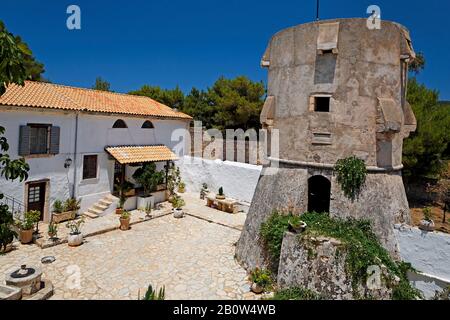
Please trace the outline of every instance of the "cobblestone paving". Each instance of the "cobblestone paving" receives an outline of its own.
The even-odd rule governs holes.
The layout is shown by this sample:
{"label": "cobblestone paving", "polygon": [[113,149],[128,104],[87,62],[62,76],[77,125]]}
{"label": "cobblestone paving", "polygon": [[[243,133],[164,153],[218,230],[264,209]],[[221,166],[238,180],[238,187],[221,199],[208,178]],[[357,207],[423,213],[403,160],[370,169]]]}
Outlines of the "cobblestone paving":
{"label": "cobblestone paving", "polygon": [[[144,294],[146,288],[149,284],[159,287],[165,285],[167,299],[255,299],[255,295],[249,292],[249,284],[245,270],[240,267],[234,259],[235,243],[239,237],[240,231],[190,216],[180,219],[176,219],[169,215],[135,225],[128,231],[118,230],[87,238],[81,247],[71,248],[64,244],[42,250],[35,245],[20,246],[15,250],[0,257],[0,271],[2,275],[8,270],[24,263],[43,266],[44,277],[52,281],[55,287],[55,293],[52,299],[136,299]],[[57,260],[51,264],[44,265],[39,262],[41,258],[52,254]],[[80,287],[76,289],[77,283],[76,270],[80,271]]]}

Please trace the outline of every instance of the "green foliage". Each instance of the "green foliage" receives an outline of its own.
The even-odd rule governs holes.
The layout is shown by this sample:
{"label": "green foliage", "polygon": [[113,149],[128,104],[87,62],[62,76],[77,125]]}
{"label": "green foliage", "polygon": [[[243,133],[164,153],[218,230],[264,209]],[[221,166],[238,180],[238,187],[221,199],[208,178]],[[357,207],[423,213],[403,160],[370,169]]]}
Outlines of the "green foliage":
{"label": "green foliage", "polygon": [[121,215],[121,219],[129,219],[131,217],[131,213],[128,211],[124,210]]}
{"label": "green foliage", "polygon": [[181,181],[180,173],[180,169],[176,166],[175,165],[171,165],[168,170],[167,181],[167,188],[169,191],[170,195],[174,195],[175,193],[175,189],[177,188]]}
{"label": "green foliage", "polygon": [[53,234],[55,238],[56,237],[58,230],[58,225],[56,223],[52,222],[48,225],[48,233]]}
{"label": "green foliage", "polygon": [[42,75],[44,72],[43,64],[36,61],[26,43],[25,44],[19,36],[15,36],[8,31],[2,21],[0,21],[0,96],[5,92],[6,88],[11,82],[20,85],[24,85],[24,81],[27,79],[40,81],[43,80]]}
{"label": "green foliage", "polygon": [[178,209],[182,208],[185,204],[185,202],[183,198],[175,194],[172,198],[171,203],[173,207],[173,208]]}
{"label": "green foliage", "polygon": [[145,85],[138,90],[130,92],[130,94],[147,96],[166,105],[184,112],[190,115],[196,120],[202,121],[203,125],[207,128],[216,128],[223,131],[225,128],[234,129],[241,128],[245,130],[252,128],[260,128],[259,117],[264,101],[265,90],[263,82],[254,82],[243,76],[232,79],[227,79],[220,77],[212,86],[205,91],[193,88],[186,97],[178,87],[171,90],[162,89],[156,86],[151,86]]}
{"label": "green foliage", "polygon": [[97,77],[94,86],[91,88],[97,90],[106,91],[110,92],[110,84],[108,81],[104,80],[100,77]]}
{"label": "green foliage", "polygon": [[156,170],[156,164],[152,162],[148,163],[144,163],[142,167],[139,168],[134,172],[133,177],[138,183],[143,186],[145,195],[149,195],[151,192],[155,191],[157,186],[159,182],[164,176],[164,172]]}
{"label": "green foliage", "polygon": [[144,297],[142,300],[165,300],[165,286],[161,287],[157,293],[157,289],[153,289],[152,285],[149,285]]}
{"label": "green foliage", "polygon": [[72,235],[76,235],[81,233],[81,226],[85,223],[84,218],[84,217],[79,218],[81,219],[73,219],[66,223],[66,226],[69,230],[70,228],[70,234]]}
{"label": "green foliage", "polygon": [[283,214],[277,211],[275,211],[268,219],[268,220],[261,224],[260,234],[264,242],[265,247],[269,255],[272,267],[275,271],[278,267],[278,265],[284,233],[288,230],[289,226],[289,222],[295,223],[300,222],[300,218],[291,214]]}
{"label": "green foliage", "polygon": [[444,165],[444,160],[449,158],[450,142],[450,105],[446,104],[438,103],[439,96],[437,91],[428,89],[423,85],[419,84],[414,77],[409,81],[407,99],[411,106],[415,115],[417,122],[417,130],[413,133],[404,142],[403,154],[404,174],[408,179],[421,179],[421,177],[437,177]]}
{"label": "green foliage", "polygon": [[322,296],[308,289],[297,287],[292,287],[294,288],[290,288],[276,291],[272,300],[324,300],[326,299]]}
{"label": "green foliage", "polygon": [[16,225],[22,230],[32,230],[37,222],[39,222],[41,214],[40,211],[33,210],[31,211],[25,212],[24,217],[16,222]]}
{"label": "green foliage", "polygon": [[359,194],[361,189],[365,182],[367,173],[366,166],[364,161],[354,156],[347,158],[343,159],[339,159],[336,164],[334,169],[337,174],[337,180],[341,187],[345,195],[351,200],[355,200]]}
{"label": "green foliage", "polygon": [[119,195],[119,199],[118,208],[123,208],[124,205],[127,199],[126,193],[133,189],[134,185],[130,182],[126,180],[125,180],[121,183],[116,183],[114,186],[115,190],[117,191]]}
{"label": "green foliage", "polygon": [[62,201],[57,199],[57,200],[54,201],[53,206],[53,212],[58,213],[62,213],[63,211],[63,206]]}
{"label": "green foliage", "polygon": [[78,211],[80,208],[81,199],[78,200],[74,198],[68,198],[64,203],[63,208],[63,212],[74,211]]}
{"label": "green foliage", "polygon": [[155,100],[172,108],[182,109],[185,97],[183,93],[178,86],[174,89],[170,90],[171,89],[163,89],[158,86],[143,85],[139,90],[129,92],[129,94],[135,95],[146,96],[151,98]]}
{"label": "green foliage", "polygon": [[348,274],[352,276],[352,282],[354,286],[359,283],[366,281],[368,267],[374,265],[385,265],[391,276],[396,276],[400,278],[400,284],[394,288],[393,295],[393,299],[402,298],[414,299],[420,296],[419,292],[410,286],[406,276],[406,272],[410,265],[393,261],[388,252],[381,245],[377,237],[373,232],[369,221],[350,219],[343,219],[331,218],[329,215],[316,213],[305,213],[301,218],[308,226],[305,232],[301,235],[302,239],[321,235],[336,238],[343,242],[347,249],[346,267]]}
{"label": "green foliage", "polygon": [[272,277],[270,271],[258,268],[256,268],[251,272],[250,277],[252,282],[262,287],[265,291],[270,290],[273,282]]}
{"label": "green foliage", "polygon": [[220,187],[218,191],[218,194],[221,196],[225,195],[224,194],[223,187]]}
{"label": "green foliage", "polygon": [[425,222],[426,221],[432,221],[431,216],[431,214],[432,212],[430,207],[426,207],[422,209],[423,214]]}
{"label": "green foliage", "polygon": [[419,73],[425,68],[426,62],[425,58],[423,54],[424,53],[417,53],[416,55],[416,59],[412,61],[409,65],[409,69],[411,73],[412,72],[417,75]]}
{"label": "green foliage", "polygon": [[28,172],[30,168],[23,158],[16,159],[12,160],[7,153],[9,149],[9,145],[7,139],[3,136],[5,132],[5,128],[0,125],[0,177],[3,176],[7,180],[13,180],[18,179],[22,182],[28,178]]}
{"label": "green foliage", "polygon": [[[0,252],[6,250],[7,245],[13,242],[15,236],[16,237],[17,237],[17,233],[12,230],[12,227],[14,223],[14,220],[13,215],[9,210],[8,206],[3,204],[0,204]],[[0,198],[1,200],[1,196],[0,194]]]}

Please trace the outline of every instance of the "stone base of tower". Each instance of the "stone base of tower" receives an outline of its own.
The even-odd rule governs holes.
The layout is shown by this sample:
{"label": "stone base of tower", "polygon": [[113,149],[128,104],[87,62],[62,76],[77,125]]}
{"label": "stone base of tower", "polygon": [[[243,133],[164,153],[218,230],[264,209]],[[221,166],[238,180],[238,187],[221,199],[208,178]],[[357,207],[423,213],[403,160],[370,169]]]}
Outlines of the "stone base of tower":
{"label": "stone base of tower", "polygon": [[311,177],[322,176],[328,179],[331,183],[329,210],[332,216],[345,218],[352,217],[359,219],[369,219],[372,223],[373,229],[383,245],[391,254],[394,258],[398,258],[398,247],[394,232],[394,223],[410,223],[409,207],[402,179],[400,172],[384,173],[368,173],[365,184],[357,200],[353,201],[345,197],[338,184],[332,170],[327,169],[288,167],[278,168],[278,173],[271,175],[262,175],[259,180],[245,224],[236,248],[236,256],[243,266],[249,270],[258,267],[266,266],[266,261],[261,240],[259,234],[261,224],[269,217],[274,210],[292,210],[298,213],[308,211],[308,202],[311,198],[308,191],[308,181]]}

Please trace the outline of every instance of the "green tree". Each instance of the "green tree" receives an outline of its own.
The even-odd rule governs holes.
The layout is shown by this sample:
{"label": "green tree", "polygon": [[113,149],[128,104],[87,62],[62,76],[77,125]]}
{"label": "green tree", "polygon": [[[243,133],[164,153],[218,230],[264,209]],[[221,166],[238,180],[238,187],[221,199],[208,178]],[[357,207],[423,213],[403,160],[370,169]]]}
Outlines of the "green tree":
{"label": "green tree", "polygon": [[416,79],[412,78],[409,82],[407,100],[411,105],[417,120],[417,130],[409,138],[405,140],[403,152],[403,160],[405,167],[404,173],[408,177],[414,177],[418,179],[425,176],[431,176],[436,177],[439,173],[444,163],[446,151],[450,143],[450,106],[438,103],[439,95],[437,91],[428,89],[423,85],[418,83]]}
{"label": "green tree", "polygon": [[183,93],[177,85],[175,89],[163,89],[158,86],[143,85],[139,90],[129,92],[129,94],[144,96],[149,97],[157,101],[170,107],[171,107],[182,111],[185,97]]}
{"label": "green tree", "polygon": [[426,62],[425,58],[423,54],[424,53],[417,53],[416,56],[415,60],[414,60],[410,63],[409,68],[410,72],[411,72],[417,75],[419,73],[425,68]]}
{"label": "green tree", "polygon": [[97,77],[94,86],[91,88],[97,90],[106,91],[110,92],[110,84],[108,81],[104,80],[100,77]]}

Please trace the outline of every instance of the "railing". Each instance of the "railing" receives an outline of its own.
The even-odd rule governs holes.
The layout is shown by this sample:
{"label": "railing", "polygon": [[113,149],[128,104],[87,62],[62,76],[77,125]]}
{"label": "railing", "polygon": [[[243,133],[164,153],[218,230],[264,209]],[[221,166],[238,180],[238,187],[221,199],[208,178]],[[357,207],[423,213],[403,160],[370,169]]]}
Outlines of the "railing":
{"label": "railing", "polygon": [[21,202],[13,197],[9,196],[4,194],[2,199],[0,199],[0,204],[4,204],[8,206],[10,211],[11,212],[12,212],[14,216],[20,216],[24,213],[25,209],[25,205]]}

